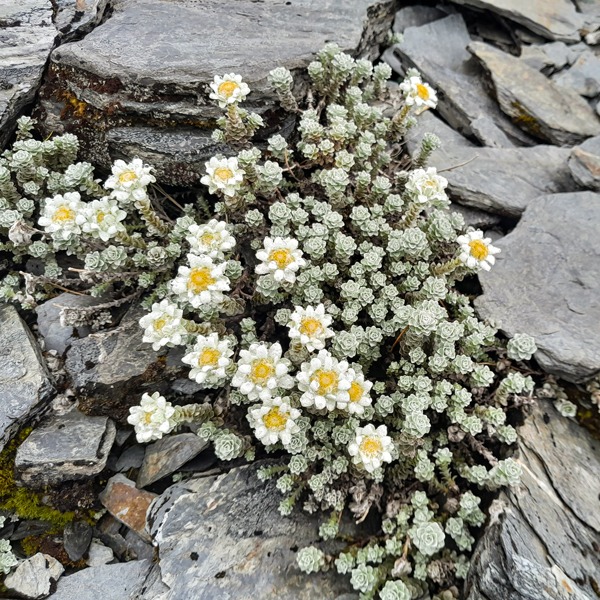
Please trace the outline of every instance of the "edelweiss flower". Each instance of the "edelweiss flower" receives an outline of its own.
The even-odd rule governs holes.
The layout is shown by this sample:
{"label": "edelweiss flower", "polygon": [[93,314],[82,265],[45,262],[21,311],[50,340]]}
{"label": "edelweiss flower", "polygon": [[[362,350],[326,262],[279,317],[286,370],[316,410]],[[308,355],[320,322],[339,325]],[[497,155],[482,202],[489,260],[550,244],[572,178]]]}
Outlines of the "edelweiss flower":
{"label": "edelweiss flower", "polygon": [[213,219],[207,223],[202,225],[193,224],[188,228],[189,234],[186,238],[193,252],[199,255],[206,255],[214,259],[222,260],[225,253],[233,249],[236,242],[234,238],[228,231],[226,222]]}
{"label": "edelweiss flower", "polygon": [[209,193],[213,194],[220,190],[225,196],[234,197],[241,186],[245,172],[238,165],[238,159],[234,157],[226,158],[222,158],[212,157],[209,162],[205,163],[207,174],[201,178],[201,183],[209,187]]}
{"label": "edelweiss flower", "polygon": [[218,102],[220,108],[224,108],[228,105],[238,103],[244,100],[250,91],[249,86],[243,82],[241,75],[230,73],[223,76],[224,77],[215,76],[213,82],[209,85],[213,91],[209,97]]}
{"label": "edelweiss flower", "polygon": [[141,318],[139,322],[144,331],[143,341],[147,343],[152,343],[153,350],[157,351],[162,347],[166,346],[170,347],[181,345],[187,332],[182,321],[183,311],[167,299],[163,299],[160,303],[153,303],[151,312]]}
{"label": "edelweiss flower", "polygon": [[354,464],[361,466],[368,472],[372,473],[381,466],[385,462],[389,463],[393,460],[390,451],[393,445],[391,438],[387,434],[387,428],[384,424],[376,428],[373,424],[369,424],[364,427],[357,427],[355,440],[350,443],[347,450],[352,458]]}
{"label": "edelweiss flower", "polygon": [[173,417],[175,413],[175,409],[159,392],[155,392],[151,395],[144,393],[139,406],[130,407],[130,414],[127,419],[128,423],[134,425],[137,441],[143,443],[155,440],[161,439],[164,435],[169,433],[176,427],[177,423]]}
{"label": "edelweiss flower", "polygon": [[406,78],[399,86],[401,91],[404,95],[407,106],[416,106],[415,114],[419,114],[428,109],[435,109],[438,101],[436,91],[428,84],[423,82],[419,75],[413,75]]}
{"label": "edelweiss flower", "polygon": [[74,236],[81,233],[81,228],[77,222],[77,218],[83,207],[79,192],[68,192],[63,195],[57,195],[52,198],[47,198],[45,202],[43,214],[39,219],[38,223],[45,228],[46,232],[52,234],[53,237],[59,240],[68,240]]}
{"label": "edelweiss flower", "polygon": [[197,308],[202,305],[211,304],[220,304],[223,300],[223,291],[230,290],[229,280],[224,274],[226,263],[215,265],[209,256],[197,256],[193,254],[187,254],[189,266],[180,266],[178,270],[178,276],[170,283],[172,291],[190,303],[192,307]]}
{"label": "edelweiss flower", "polygon": [[294,339],[299,338],[300,343],[310,351],[319,350],[323,349],[325,346],[326,339],[335,336],[334,332],[328,328],[332,321],[332,317],[325,314],[325,308],[323,304],[319,304],[316,308],[309,306],[305,308],[296,306],[295,311],[291,314],[288,326],[290,328],[289,335],[290,339]]}
{"label": "edelweiss flower", "polygon": [[491,245],[491,238],[483,238],[483,231],[477,230],[458,237],[456,242],[460,244],[462,251],[458,257],[468,268],[477,268],[489,271],[496,260],[494,255],[500,253],[500,249]]}
{"label": "edelweiss flower", "polygon": [[300,411],[290,406],[287,398],[274,397],[265,399],[262,405],[257,405],[251,408],[248,413],[247,418],[251,426],[254,430],[255,436],[266,446],[272,445],[280,441],[285,445],[290,444],[292,434],[296,433],[300,430],[295,420],[300,417]]}
{"label": "edelweiss flower", "polygon": [[278,237],[274,239],[267,237],[264,241],[264,247],[256,253],[256,257],[262,263],[256,266],[255,272],[260,275],[272,274],[275,281],[280,282],[284,281],[290,283],[294,283],[296,278],[296,273],[300,267],[304,266],[306,262],[302,257],[303,253],[298,248],[298,240],[291,238],[284,238]]}
{"label": "edelweiss flower", "polygon": [[443,177],[438,175],[435,167],[431,167],[427,169],[417,169],[411,172],[406,185],[406,189],[416,202],[423,203],[439,200],[446,200],[447,196],[445,190],[449,182]]}
{"label": "edelweiss flower", "polygon": [[132,201],[142,200],[147,197],[146,188],[150,183],[157,181],[151,173],[152,167],[143,164],[141,159],[135,158],[129,164],[122,160],[116,160],[112,167],[112,175],[105,181],[105,188],[113,190],[111,195],[119,201],[125,203]]}
{"label": "edelweiss flower", "polygon": [[263,400],[272,396],[274,391],[279,388],[290,389],[293,385],[293,379],[288,373],[290,362],[282,358],[282,348],[280,344],[276,343],[269,346],[263,343],[253,343],[248,350],[241,350],[237,371],[232,380],[232,385],[240,389],[241,393],[248,396],[250,400],[259,399]]}
{"label": "edelweiss flower", "polygon": [[80,224],[83,231],[90,234],[94,237],[106,242],[120,232],[125,231],[125,227],[121,222],[126,218],[127,213],[119,208],[116,200],[108,197],[105,197],[86,204],[76,218],[78,224]]}
{"label": "edelweiss flower", "polygon": [[313,406],[319,410],[324,409],[331,411],[336,408],[345,409],[349,401],[349,391],[351,384],[348,372],[349,370],[347,361],[339,361],[333,357],[325,350],[321,350],[318,356],[301,365],[301,371],[296,374],[299,390],[304,392],[300,400],[302,406],[307,407]]}
{"label": "edelweiss flower", "polygon": [[355,372],[353,368],[349,368],[347,374],[350,381],[350,387],[348,390],[349,400],[345,408],[349,413],[354,414],[361,415],[364,413],[365,407],[371,405],[372,401],[369,393],[374,383],[364,379],[364,376],[360,373]]}
{"label": "edelweiss flower", "polygon": [[211,387],[220,383],[226,378],[226,368],[231,362],[230,358],[233,354],[233,351],[228,340],[220,340],[218,334],[213,333],[208,336],[198,336],[192,351],[183,357],[182,362],[188,364],[192,367],[189,377],[199,383]]}

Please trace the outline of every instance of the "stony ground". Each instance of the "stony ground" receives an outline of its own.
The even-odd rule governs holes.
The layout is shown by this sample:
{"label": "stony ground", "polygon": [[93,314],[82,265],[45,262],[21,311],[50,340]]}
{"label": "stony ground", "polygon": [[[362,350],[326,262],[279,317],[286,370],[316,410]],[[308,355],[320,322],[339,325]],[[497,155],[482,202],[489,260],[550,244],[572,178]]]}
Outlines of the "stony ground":
{"label": "stony ground", "polygon": [[[431,161],[448,178],[451,197],[469,223],[488,232],[503,250],[496,268],[480,277],[483,292],[475,302],[481,315],[496,322],[507,335],[525,331],[536,339],[538,365],[576,390],[600,370],[600,5],[597,0],[458,0],[444,3],[408,2],[397,12],[393,0],[306,0],[222,3],[217,0],[86,0],[84,12],[76,12],[73,0],[3,0],[0,13],[0,143],[9,140],[16,116],[32,104],[47,133],[73,130],[85,140],[85,158],[106,167],[112,158],[136,155],[159,167],[161,181],[196,184],[205,160],[216,152],[208,124],[215,114],[198,93],[217,72],[240,71],[253,90],[252,104],[274,128],[273,99],[266,91],[265,74],[279,63],[299,72],[326,41],[336,41],[345,49],[375,58],[391,24],[405,39],[383,55],[400,77],[412,65],[440,92],[438,111],[425,114],[406,142],[409,154],[419,147],[424,132],[435,132],[444,142]],[[136,443],[124,419],[143,391],[161,389],[184,399],[198,391],[180,370],[174,352],[159,357],[142,343],[136,307],[129,309],[116,329],[93,334],[60,326],[60,308],[90,300],[64,294],[46,303],[25,324],[11,306],[0,308],[0,448],[14,461],[17,483],[26,490],[51,490],[49,503],[76,516],[58,528],[34,518],[5,526],[0,536],[35,544],[41,550],[6,579],[6,597],[94,600],[135,598],[168,600],[250,598],[351,600],[347,584],[334,576],[303,577],[294,566],[294,551],[317,538],[315,521],[301,514],[285,520],[277,514],[277,492],[257,480],[254,467],[239,465],[226,472],[195,434],[182,433],[144,447]],[[539,400],[520,429],[519,458],[525,470],[522,486],[498,497],[477,550],[463,596],[469,600],[580,600],[598,598],[600,583],[600,451],[598,441],[583,427],[560,416],[549,402]],[[9,441],[23,425],[36,424],[25,441]],[[90,516],[101,509],[105,512],[92,528]],[[13,479],[0,474],[5,494]]]}

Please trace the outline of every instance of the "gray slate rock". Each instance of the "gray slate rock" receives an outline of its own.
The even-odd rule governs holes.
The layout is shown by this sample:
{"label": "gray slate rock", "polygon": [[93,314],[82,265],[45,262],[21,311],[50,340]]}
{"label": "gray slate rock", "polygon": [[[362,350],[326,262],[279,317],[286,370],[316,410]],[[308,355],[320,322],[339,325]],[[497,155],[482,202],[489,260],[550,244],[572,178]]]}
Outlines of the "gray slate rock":
{"label": "gray slate rock", "polygon": [[88,555],[86,559],[86,564],[90,567],[97,567],[111,563],[114,559],[114,554],[111,548],[106,546],[96,539],[92,539],[88,551]]}
{"label": "gray slate rock", "polygon": [[600,194],[588,192],[542,196],[532,201],[515,229],[496,244],[503,250],[494,268],[488,273],[480,273],[483,294],[474,302],[481,317],[493,320],[510,338],[516,333],[526,333],[534,337],[538,348],[535,357],[540,366],[550,373],[576,383],[585,381],[600,371],[600,296],[598,228],[600,221]]}
{"label": "gray slate rock", "polygon": [[119,457],[115,465],[115,471],[120,472],[126,471],[133,468],[138,468],[142,465],[146,451],[146,449],[141,444],[135,444],[135,445],[128,447]]}
{"label": "gray slate rock", "polygon": [[92,528],[86,521],[70,521],[65,527],[63,533],[63,546],[71,561],[77,561],[81,559],[88,550],[92,539]]}
{"label": "gray slate rock", "polygon": [[590,98],[594,98],[600,94],[600,57],[596,56],[593,52],[587,51],[579,56],[575,62],[568,68],[555,75],[552,79],[559,85],[563,87],[574,91],[579,94]]}
{"label": "gray slate rock", "polygon": [[572,175],[575,181],[583,187],[591,190],[600,191],[600,136],[589,139],[579,146],[572,149],[568,164]]}
{"label": "gray slate rock", "polygon": [[492,505],[492,521],[476,548],[466,586],[465,599],[470,600],[508,599],[513,600],[590,600],[596,596],[592,581],[600,571],[600,556],[597,550],[600,543],[600,521],[598,517],[598,495],[600,491],[600,461],[597,441],[583,428],[573,421],[562,417],[549,402],[540,402],[519,430],[519,461],[523,466],[521,485],[504,494]]}
{"label": "gray slate rock", "polygon": [[576,10],[571,0],[529,0],[524,2],[520,0],[451,0],[456,3],[476,8],[486,9],[523,25],[532,31],[546,38],[565,41],[580,41],[579,29],[583,23],[583,18]]}
{"label": "gray slate rock", "polygon": [[474,134],[483,144],[485,146],[499,148],[513,148],[516,146],[501,129],[496,125],[492,119],[486,116],[481,116],[471,122],[471,127]]}
{"label": "gray slate rock", "polygon": [[49,407],[50,402],[55,394],[50,375],[35,339],[14,308],[9,305],[0,306],[0,451],[18,429],[24,423]]}
{"label": "gray slate rock", "polygon": [[447,13],[436,7],[418,5],[404,6],[396,13],[393,26],[393,32],[401,33],[409,27],[418,27],[447,16]]}
{"label": "gray slate rock", "polygon": [[303,575],[295,564],[295,548],[315,542],[318,538],[318,521],[299,511],[286,519],[277,512],[280,498],[273,482],[260,482],[256,475],[256,465],[234,469],[218,477],[194,478],[171,487],[153,503],[148,513],[148,527],[159,548],[161,581],[170,590],[162,596],[148,593],[141,596],[146,600],[163,597],[172,600],[235,598],[239,600],[261,599],[296,600],[333,599],[343,593],[351,591],[347,580],[334,572]]}
{"label": "gray slate rock", "polygon": [[591,136],[600,134],[600,122],[585,100],[576,92],[558,85],[519,59],[482,42],[474,42],[469,45],[469,49],[485,68],[491,79],[497,99],[503,111],[513,119],[521,128],[537,138],[559,145],[575,144]]}
{"label": "gray slate rock", "polygon": [[108,417],[89,417],[75,410],[61,416],[53,417],[34,430],[17,450],[15,461],[16,475],[23,484],[29,487],[39,488],[48,485],[55,485],[62,482],[89,478],[101,472],[105,466],[115,438],[115,425]]}
{"label": "gray slate rock", "polygon": [[561,69],[569,63],[571,52],[568,46],[563,42],[551,42],[551,43],[528,45],[522,47],[520,58],[531,67],[537,70],[542,70],[548,68],[555,70]]}
{"label": "gray slate rock", "polygon": [[56,583],[59,579],[64,571],[63,565],[57,560],[51,556],[37,552],[36,554],[20,562],[16,569],[5,578],[4,583],[9,590],[28,600],[36,600],[48,597],[56,588]]}
{"label": "gray slate rock", "polygon": [[77,10],[77,0],[54,0],[56,8],[54,19],[55,28],[61,33],[61,42],[66,42],[77,37],[81,37],[90,32],[93,28],[99,24],[104,16],[106,9],[109,4],[109,0],[83,0],[83,11]]}

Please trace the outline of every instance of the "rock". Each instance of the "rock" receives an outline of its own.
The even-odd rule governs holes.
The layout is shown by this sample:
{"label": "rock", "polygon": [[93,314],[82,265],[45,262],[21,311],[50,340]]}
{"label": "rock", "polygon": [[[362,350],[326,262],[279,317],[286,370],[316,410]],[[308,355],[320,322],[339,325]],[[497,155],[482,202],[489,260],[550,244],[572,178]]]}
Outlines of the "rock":
{"label": "rock", "polygon": [[480,42],[474,42],[469,45],[469,49],[478,59],[489,74],[494,87],[495,94],[502,109],[508,115],[523,129],[536,137],[559,145],[566,144],[574,144],[588,137],[600,134],[600,122],[584,99],[579,96],[575,91],[561,87],[515,57]]}
{"label": "rock", "polygon": [[[160,580],[169,588],[163,597],[175,600],[194,598],[234,598],[241,600],[276,597],[280,600],[312,600],[316,598],[333,599],[351,590],[347,579],[333,572],[305,575],[295,566],[295,549],[318,540],[318,522],[299,510],[287,519],[278,513],[280,497],[273,482],[260,482],[256,475],[256,466],[245,466],[216,477],[194,478],[170,487],[153,504],[148,514],[148,525],[155,543],[159,548]],[[157,596],[142,595],[147,600]]]}
{"label": "rock", "polygon": [[87,568],[65,577],[59,581],[56,592],[51,596],[52,600],[97,600],[101,598],[108,600],[124,600],[137,597],[152,566],[151,562],[143,560],[112,564]]}
{"label": "rock", "polygon": [[497,127],[493,120],[486,116],[481,116],[471,122],[471,127],[474,134],[486,147],[506,148],[513,148],[516,146],[499,127]]}
{"label": "rock", "polygon": [[409,27],[418,27],[447,16],[447,13],[436,7],[418,5],[410,6],[406,6],[397,11],[395,17],[393,27],[393,32],[401,33]]}
{"label": "rock", "polygon": [[131,559],[141,560],[145,559],[154,560],[156,552],[154,547],[139,537],[136,533],[131,530],[127,530],[124,536],[126,547],[126,556],[133,558]]}
{"label": "rock", "polygon": [[62,416],[53,417],[35,429],[18,448],[15,460],[15,469],[17,477],[23,484],[29,487],[39,488],[49,485],[56,485],[62,482],[90,478],[100,473],[105,467],[115,436],[115,424],[106,417],[89,417],[75,410]]}
{"label": "rock", "polygon": [[185,433],[166,437],[147,446],[144,459],[137,480],[137,486],[143,488],[177,471],[180,467],[196,456],[210,444],[193,433]]}
{"label": "rock", "polygon": [[407,139],[407,148],[411,156],[419,151],[423,131],[431,131],[440,137],[443,146],[432,154],[428,164],[436,167],[449,182],[448,190],[452,200],[461,204],[512,217],[518,217],[532,200],[543,194],[570,191],[576,187],[567,165],[569,149],[542,145],[529,148],[480,148],[473,145],[434,116],[426,113],[418,119],[423,122]]}
{"label": "rock", "polygon": [[580,41],[579,29],[583,23],[583,19],[580,14],[576,12],[575,7],[570,0],[548,0],[523,2],[519,0],[451,0],[456,3],[476,8],[486,9],[523,25],[532,31],[546,38],[565,41]]}
{"label": "rock", "polygon": [[19,316],[15,308],[9,305],[2,305],[0,311],[0,450],[25,421],[34,417],[47,408],[55,394],[50,375],[34,337]]}
{"label": "rock", "polygon": [[52,55],[47,78],[40,95],[39,112],[47,132],[85,129],[82,158],[107,167],[111,161],[111,155],[160,156],[164,166],[159,175],[162,182],[183,185],[198,183],[205,159],[213,155],[215,146],[209,137],[222,111],[208,97],[208,85],[216,75],[234,70],[242,75],[253,91],[244,106],[263,113],[270,128],[278,128],[282,117],[267,83],[267,75],[274,67],[285,66],[299,75],[297,93],[304,92],[306,79],[304,69],[326,42],[336,42],[346,51],[375,58],[391,26],[394,0],[296,0],[290,4],[276,0],[236,0],[235,10],[219,0],[185,0],[175,3],[168,0],[127,0],[113,4],[111,15],[82,39],[61,45]]}
{"label": "rock", "polygon": [[54,0],[56,8],[54,19],[55,26],[61,34],[61,40],[63,43],[71,40],[76,37],[83,36],[90,32],[95,26],[99,24],[104,16],[108,4],[108,0],[84,0],[83,5],[83,10],[78,10],[77,2],[70,0]]}
{"label": "rock", "polygon": [[64,307],[87,307],[100,304],[102,300],[89,296],[63,293],[41,304],[36,308],[38,328],[39,332],[44,339],[45,350],[56,350],[61,357],[74,340],[89,335],[90,331],[89,327],[81,327],[75,328],[61,324],[61,312]]}
{"label": "rock", "polygon": [[590,51],[587,51],[579,56],[573,65],[557,74],[552,78],[557,84],[565,88],[572,90],[581,95],[586,97],[593,98],[600,94],[600,58]]}
{"label": "rock", "polygon": [[520,58],[528,65],[537,70],[542,70],[549,67],[553,70],[557,70],[561,69],[569,63],[571,52],[568,46],[563,42],[553,42],[549,43],[531,45],[522,47]]}
{"label": "rock", "polygon": [[584,428],[560,415],[549,402],[539,402],[519,431],[519,461],[524,468],[520,486],[503,493],[492,506],[494,517],[475,550],[464,596],[467,600],[507,599],[518,600],[589,600],[597,595],[594,581],[600,570],[600,556],[597,550],[600,543],[600,522],[597,509],[600,490],[600,463],[597,443]]}
{"label": "rock", "polygon": [[65,526],[63,533],[63,542],[64,548],[68,555],[70,560],[75,562],[80,560],[89,549],[92,538],[92,529],[90,525],[84,521],[72,521]]}
{"label": "rock", "polygon": [[479,275],[484,294],[475,300],[475,304],[482,318],[492,319],[510,338],[516,333],[526,333],[534,337],[538,348],[535,357],[540,366],[550,373],[576,383],[584,381],[600,371],[600,337],[597,332],[600,319],[600,280],[597,275],[600,253],[597,242],[600,217],[600,195],[589,192],[545,195],[530,202],[521,220],[513,231],[496,244],[503,250],[493,270]]}
{"label": "rock", "polygon": [[591,190],[600,191],[600,136],[589,139],[579,146],[573,148],[568,163],[571,173],[575,181],[583,187]]}
{"label": "rock", "polygon": [[462,215],[466,225],[474,228],[484,230],[493,229],[499,227],[502,221],[502,218],[495,214],[463,206],[453,203],[450,208]]}
{"label": "rock", "polygon": [[5,578],[4,584],[9,591],[29,600],[35,600],[48,597],[56,588],[56,583],[64,571],[64,568],[60,562],[51,556],[44,554],[38,553],[20,562],[16,569]]}
{"label": "rock", "polygon": [[91,567],[98,567],[110,563],[114,560],[114,554],[111,548],[106,546],[96,539],[92,539],[88,551],[88,556],[86,559],[86,564]]}
{"label": "rock", "polygon": [[143,463],[146,452],[146,448],[140,444],[136,444],[126,449],[120,456],[116,462],[115,469],[118,472],[122,472],[134,468],[139,468]]}
{"label": "rock", "polygon": [[135,488],[135,483],[121,474],[117,474],[109,479],[105,489],[100,496],[100,500],[104,507],[119,521],[135,532],[144,539],[149,540],[149,536],[145,529],[147,510],[151,503],[157,496],[156,494]]}

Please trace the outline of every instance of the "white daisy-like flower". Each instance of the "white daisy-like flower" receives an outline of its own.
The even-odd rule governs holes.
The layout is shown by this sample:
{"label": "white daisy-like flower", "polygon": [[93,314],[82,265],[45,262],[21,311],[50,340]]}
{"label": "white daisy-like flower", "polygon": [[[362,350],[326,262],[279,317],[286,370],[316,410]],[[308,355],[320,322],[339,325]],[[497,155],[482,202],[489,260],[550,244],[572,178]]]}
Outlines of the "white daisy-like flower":
{"label": "white daisy-like flower", "polygon": [[436,109],[438,100],[436,91],[427,83],[424,83],[419,75],[413,75],[408,77],[398,85],[405,98],[405,101],[408,106],[414,106],[417,115],[428,109]]}
{"label": "white daisy-like flower", "polygon": [[220,384],[226,377],[226,368],[231,362],[231,358],[234,352],[231,348],[229,340],[221,340],[216,332],[206,336],[199,335],[192,350],[182,358],[182,362],[191,366],[189,377],[198,383],[210,387]]}
{"label": "white daisy-like flower", "polygon": [[225,196],[232,197],[236,195],[242,184],[245,171],[238,166],[238,161],[237,157],[223,158],[212,157],[209,162],[205,163],[206,173],[201,179],[201,183],[209,187],[209,193],[213,194],[218,191],[222,192]]}
{"label": "white daisy-like flower", "polygon": [[392,440],[387,434],[387,428],[384,424],[376,428],[373,424],[369,424],[364,427],[358,427],[356,430],[356,438],[348,445],[348,451],[354,464],[361,466],[370,473],[381,467],[383,463],[388,463],[392,461],[391,450],[393,446]]}
{"label": "white daisy-like flower", "polygon": [[263,248],[256,252],[256,257],[261,263],[256,266],[255,272],[260,275],[272,274],[276,282],[283,282],[294,283],[296,279],[296,273],[300,267],[304,266],[307,262],[302,258],[303,253],[298,247],[298,240],[291,238],[285,238],[277,237],[274,239],[268,237],[264,239]]}
{"label": "white daisy-like flower", "polygon": [[160,303],[153,303],[151,312],[140,319],[139,324],[144,330],[143,342],[151,343],[153,350],[157,351],[162,347],[174,347],[182,344],[187,334],[187,331],[183,323],[183,311],[175,304],[164,298]]}
{"label": "white daisy-like flower", "polygon": [[288,323],[290,339],[299,339],[300,343],[310,351],[321,350],[325,348],[325,344],[327,339],[335,335],[333,330],[328,327],[332,322],[332,316],[325,314],[325,308],[323,304],[319,304],[316,308],[311,306],[304,308],[296,306],[294,311],[290,316],[290,322]]}
{"label": "white daisy-like flower", "polygon": [[199,255],[207,255],[214,259],[222,260],[225,253],[233,249],[236,243],[235,238],[229,233],[226,222],[213,219],[207,223],[202,225],[192,224],[188,230],[189,234],[186,239],[190,245],[192,252]]}
{"label": "white daisy-like flower", "polygon": [[481,269],[489,271],[494,264],[496,260],[494,255],[499,253],[501,249],[496,247],[491,244],[491,238],[483,238],[483,231],[477,230],[457,237],[457,242],[461,247],[461,252],[458,257],[467,267]]}
{"label": "white daisy-like flower", "polygon": [[406,186],[406,190],[414,201],[421,203],[436,201],[443,201],[447,199],[445,189],[448,184],[448,180],[437,174],[436,167],[430,167],[426,169],[416,169],[410,173]]}
{"label": "white daisy-like flower", "polygon": [[369,393],[374,384],[365,379],[363,374],[357,372],[353,369],[349,367],[347,375],[350,381],[350,386],[348,390],[349,399],[345,409],[351,414],[362,415],[366,407],[372,405],[372,399]]}
{"label": "white daisy-like flower", "polygon": [[238,103],[244,100],[251,90],[248,85],[242,81],[242,76],[234,73],[224,74],[224,77],[215,76],[213,81],[210,85],[212,92],[209,97],[218,102],[220,108],[226,108],[228,105]]}
{"label": "white daisy-like flower", "polygon": [[197,308],[202,305],[213,304],[219,304],[225,299],[222,292],[230,290],[229,279],[224,273],[227,263],[215,264],[209,256],[199,256],[192,254],[187,255],[189,266],[180,266],[176,278],[170,282],[171,290],[181,298],[187,300],[192,307]]}
{"label": "white daisy-like flower", "polygon": [[152,167],[144,164],[141,159],[135,158],[129,164],[122,160],[116,160],[112,167],[112,174],[105,182],[105,188],[112,190],[111,195],[119,201],[123,203],[145,199],[147,195],[146,189],[149,184],[156,181],[155,177],[151,174]]}
{"label": "white daisy-like flower", "polygon": [[270,345],[263,343],[253,343],[248,350],[241,350],[237,370],[232,379],[232,385],[238,388],[242,394],[246,395],[250,400],[265,399],[273,396],[275,391],[280,388],[289,389],[293,387],[294,381],[288,373],[290,366],[290,362],[282,357],[283,351],[281,345],[277,343]]}
{"label": "white daisy-like flower", "polygon": [[273,445],[280,441],[284,446],[290,444],[292,435],[300,431],[299,426],[295,423],[301,414],[299,410],[291,407],[288,398],[275,397],[265,399],[262,405],[256,405],[250,408],[247,417],[256,437],[266,446]]}
{"label": "white daisy-like flower", "polygon": [[124,232],[126,229],[122,221],[127,217],[127,213],[120,208],[116,200],[105,196],[104,198],[90,202],[84,205],[81,211],[75,219],[85,233],[90,233],[93,237],[98,238],[105,242],[114,237],[120,232]]}
{"label": "white daisy-like flower", "polygon": [[55,238],[59,240],[68,240],[81,233],[81,228],[77,221],[77,218],[84,207],[79,192],[68,192],[63,195],[57,195],[52,198],[46,198],[42,215],[39,219],[38,224],[43,226],[46,232],[51,234]]}
{"label": "white daisy-like flower", "polygon": [[346,409],[350,398],[349,393],[351,382],[348,371],[349,367],[347,361],[338,361],[327,350],[321,350],[318,355],[308,362],[302,363],[301,369],[296,375],[299,390],[304,392],[300,399],[302,406],[307,407],[314,407],[320,410],[325,409],[332,412],[335,408]]}
{"label": "white daisy-like flower", "polygon": [[175,413],[175,409],[159,392],[155,392],[151,395],[144,392],[139,406],[135,406],[129,409],[130,414],[127,419],[128,423],[134,426],[137,440],[138,442],[143,443],[160,439],[165,435],[169,433],[175,428],[177,424],[174,418]]}

